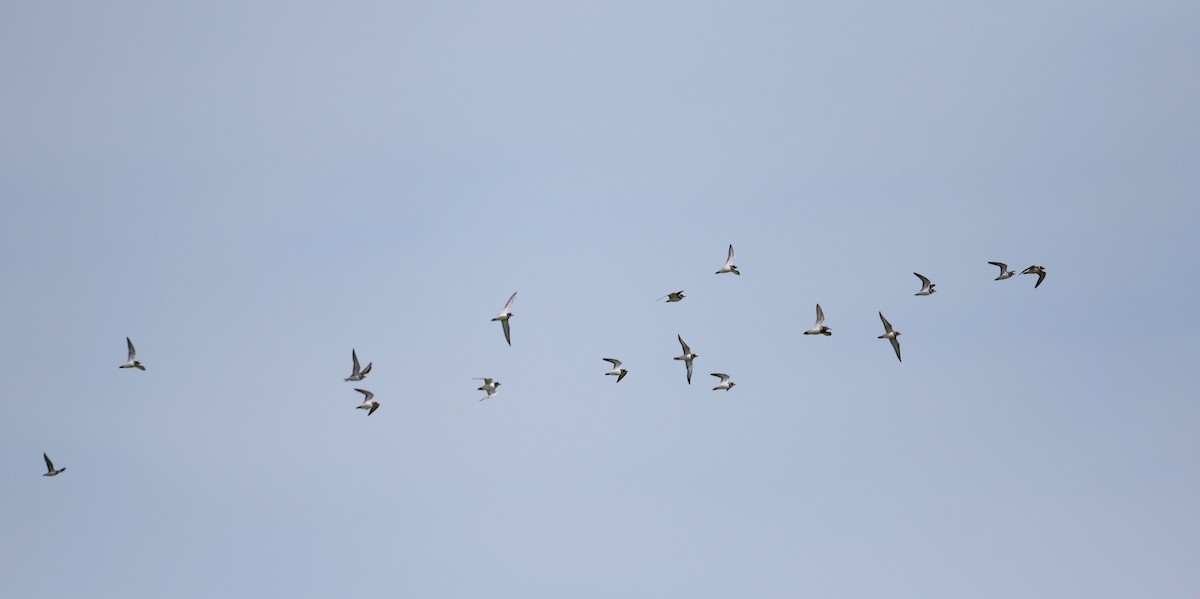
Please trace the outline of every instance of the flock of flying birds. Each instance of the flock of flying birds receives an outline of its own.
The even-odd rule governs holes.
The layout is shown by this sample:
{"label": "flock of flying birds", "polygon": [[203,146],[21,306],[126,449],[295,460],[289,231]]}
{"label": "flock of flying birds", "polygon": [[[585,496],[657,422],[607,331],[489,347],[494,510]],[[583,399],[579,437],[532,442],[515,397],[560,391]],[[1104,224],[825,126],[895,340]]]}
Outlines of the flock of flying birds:
{"label": "flock of flying birds", "polygon": [[[511,335],[510,320],[514,315],[512,309],[517,293],[513,292],[501,312],[490,320],[501,322],[506,343],[511,346]],[[900,334],[880,311],[879,315],[885,332],[877,338],[889,340],[898,359],[902,361],[898,338]],[[683,352],[673,360],[683,361],[686,367],[686,381],[691,384],[694,359],[698,357],[681,337],[677,336]],[[352,349],[352,373],[343,381],[356,382],[364,380],[371,371],[373,364],[369,362],[365,368],[361,368],[356,350]],[[812,328],[804,332],[805,335],[832,335],[831,329],[824,324],[825,316],[821,306],[816,304],[816,322]],[[357,409],[367,410],[368,417],[380,407],[380,402],[374,399],[374,392],[361,388],[354,388],[365,397]],[[484,382],[477,390],[487,393],[479,402],[496,397],[501,383],[493,378],[477,378]],[[622,367],[622,362],[615,358],[602,358],[613,366],[604,376],[615,376],[617,384],[629,373],[628,369]],[[132,341],[127,337],[128,360],[118,368],[133,368],[145,371],[145,366],[138,360]],[[731,243],[728,249],[727,261],[715,274],[741,274],[734,262],[735,258],[734,249]],[[727,373],[710,373],[720,380],[713,390],[730,391],[736,384]],[[913,272],[921,281],[921,289],[914,295],[919,296],[933,295],[936,285],[923,275]],[[1044,266],[1032,265],[1019,274],[1034,274],[1038,277],[1034,287],[1039,287],[1047,275]],[[1000,262],[987,262],[999,268],[1000,273],[994,280],[998,281],[1008,279],[1018,274]],[[64,472],[66,468],[56,468],[47,454],[43,453],[47,471],[43,476],[52,477]],[[670,303],[682,301],[686,297],[681,290],[659,297]]]}

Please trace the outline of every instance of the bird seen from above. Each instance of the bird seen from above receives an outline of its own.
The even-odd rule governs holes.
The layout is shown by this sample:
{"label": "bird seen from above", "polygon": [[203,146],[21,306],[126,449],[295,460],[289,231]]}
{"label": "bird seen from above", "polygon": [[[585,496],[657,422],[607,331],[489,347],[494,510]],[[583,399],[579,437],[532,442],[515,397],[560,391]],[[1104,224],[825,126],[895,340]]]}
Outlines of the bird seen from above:
{"label": "bird seen from above", "polygon": [[622,361],[612,358],[603,358],[604,361],[610,362],[613,366],[612,370],[604,374],[607,375],[617,376],[616,382],[620,382],[627,374],[628,370],[621,367]]}
{"label": "bird seen from above", "polygon": [[52,477],[57,475],[65,471],[65,468],[55,469],[54,465],[46,453],[43,453],[44,460],[47,468],[47,473],[43,474],[43,476]]}
{"label": "bird seen from above", "polygon": [[889,322],[880,311],[879,315],[885,330],[885,334],[878,337],[880,339],[888,339],[894,348],[896,356],[902,362],[900,346],[898,340],[898,336],[902,333],[894,330],[890,322]]}
{"label": "bird seen from above", "polygon": [[118,368],[136,368],[143,371],[146,370],[143,364],[136,359],[136,351],[129,337],[127,337],[128,361]]}
{"label": "bird seen from above", "polygon": [[733,245],[729,244],[727,259],[723,267],[714,274],[732,273],[740,276],[740,272],[734,263],[735,257]]}
{"label": "bird seen from above", "polygon": [[511,339],[509,319],[514,315],[511,310],[517,292],[514,292],[505,305],[502,311],[490,320],[495,321],[501,321],[505,338],[509,346],[511,346]]}
{"label": "bird seen from above", "polygon": [[368,410],[368,417],[375,412],[381,403],[374,399],[374,393],[368,390],[356,388],[355,391],[364,394],[364,402],[355,409],[364,409]]}
{"label": "bird seen from above", "polygon": [[365,369],[360,369],[360,364],[354,349],[352,349],[352,359],[353,363],[352,372],[349,377],[344,379],[344,381],[359,381],[364,380],[372,368],[373,363],[369,363]]}
{"label": "bird seen from above", "polygon": [[805,335],[818,335],[831,336],[832,334],[830,328],[824,325],[825,316],[820,304],[816,304],[816,321],[814,327],[809,330],[804,332]]}
{"label": "bird seen from above", "polygon": [[1035,285],[1035,289],[1042,283],[1046,276],[1046,272],[1043,266],[1034,265],[1025,269],[1021,274],[1034,274],[1038,275],[1038,279]]}
{"label": "bird seen from above", "polygon": [[676,292],[670,293],[659,298],[656,301],[666,298],[668,303],[678,302],[685,298],[684,292],[685,291],[681,290]]}
{"label": "bird seen from above", "polygon": [[997,281],[1004,280],[1013,277],[1016,273],[1012,270],[1008,270],[1006,263],[990,261],[987,263],[996,266],[1000,269],[1000,274],[993,280]]}
{"label": "bird seen from above", "polygon": [[682,348],[682,355],[672,359],[676,360],[681,360],[685,362],[687,373],[687,381],[690,385],[693,372],[693,360],[699,356],[691,351],[688,345],[684,341],[681,336],[677,334],[678,340]]}
{"label": "bird seen from above", "polygon": [[935,293],[935,284],[930,282],[928,278],[920,274],[914,272],[913,274],[921,280],[922,284],[921,290],[914,295],[921,296],[927,296]]}
{"label": "bird seen from above", "polygon": [[711,376],[718,377],[720,381],[717,386],[712,389],[715,390],[723,390],[727,391],[737,384],[730,380],[730,375],[722,373],[711,373]]}

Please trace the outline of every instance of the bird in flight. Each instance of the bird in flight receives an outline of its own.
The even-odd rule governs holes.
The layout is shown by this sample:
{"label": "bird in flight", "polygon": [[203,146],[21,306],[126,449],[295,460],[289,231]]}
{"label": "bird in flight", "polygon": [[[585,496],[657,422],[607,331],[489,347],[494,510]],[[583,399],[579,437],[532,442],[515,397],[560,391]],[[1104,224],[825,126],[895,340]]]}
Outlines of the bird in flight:
{"label": "bird in flight", "polygon": [[920,274],[914,272],[913,274],[921,280],[922,284],[921,290],[914,295],[921,296],[927,296],[935,293],[935,284],[930,282],[928,278]]}
{"label": "bird in flight", "polygon": [[365,379],[367,375],[372,370],[373,363],[369,363],[365,369],[360,370],[360,364],[354,349],[352,349],[352,354],[353,366],[351,375],[343,381],[359,381]]}
{"label": "bird in flight", "polygon": [[515,291],[505,305],[502,311],[490,320],[495,321],[501,321],[506,341],[511,347],[511,340],[509,319],[513,316],[511,309],[517,293]]}
{"label": "bird in flight", "polygon": [[727,391],[737,384],[730,380],[730,375],[722,373],[711,373],[711,376],[718,377],[720,381],[717,386],[712,389],[715,390],[723,390]]}
{"label": "bird in flight", "polygon": [[618,377],[616,382],[620,382],[627,374],[628,370],[621,367],[622,361],[612,358],[605,358],[602,360],[609,362],[613,365],[613,369],[604,374]]}
{"label": "bird in flight", "polygon": [[1046,272],[1043,266],[1033,265],[1024,270],[1021,274],[1034,274],[1038,275],[1038,279],[1035,285],[1036,289],[1043,281],[1046,276]]}
{"label": "bird in flight", "polygon": [[140,370],[145,371],[144,365],[136,359],[136,351],[129,337],[127,337],[128,358],[127,362],[118,368],[136,368]]}
{"label": "bird in flight", "polygon": [[821,307],[818,303],[816,306],[816,322],[813,328],[803,333],[806,335],[820,335],[831,336],[831,329],[824,325],[825,316]]}
{"label": "bird in flight", "polygon": [[898,336],[902,333],[894,330],[890,322],[880,312],[879,315],[885,329],[885,334],[878,337],[880,339],[888,339],[894,348],[898,360],[902,361],[900,346],[898,340]]}
{"label": "bird in flight", "polygon": [[364,402],[355,409],[364,409],[368,410],[368,417],[375,412],[381,403],[374,399],[374,393],[368,390],[355,388],[357,389],[354,390],[364,395]]}
{"label": "bird in flight", "polygon": [[1010,278],[1016,274],[1014,270],[1009,270],[1006,264],[1001,262],[997,262],[989,261],[988,263],[995,266],[999,267],[1000,271],[999,276],[994,279],[995,281],[1004,280]]}
{"label": "bird in flight", "polygon": [[678,302],[685,298],[684,292],[685,291],[681,290],[676,292],[670,293],[659,298],[656,301],[666,298],[668,303]]}
{"label": "bird in flight", "polygon": [[714,274],[731,273],[741,276],[737,266],[733,264],[735,256],[733,247],[731,243],[729,246],[727,259],[723,267]]}
{"label": "bird in flight", "polygon": [[687,382],[690,384],[693,372],[693,360],[698,357],[698,354],[694,354],[686,343],[682,340],[681,336],[677,334],[678,339],[683,351],[682,355],[674,358],[676,360],[681,360],[685,362],[687,370]]}
{"label": "bird in flight", "polygon": [[484,391],[487,395],[478,401],[483,401],[492,398],[498,393],[498,388],[502,383],[498,381],[495,381],[491,378],[479,378],[475,379],[484,381],[483,385],[476,390]]}
{"label": "bird in flight", "polygon": [[65,467],[56,470],[53,464],[49,457],[44,453],[43,455],[46,466],[48,471],[43,476],[53,477],[65,471]]}

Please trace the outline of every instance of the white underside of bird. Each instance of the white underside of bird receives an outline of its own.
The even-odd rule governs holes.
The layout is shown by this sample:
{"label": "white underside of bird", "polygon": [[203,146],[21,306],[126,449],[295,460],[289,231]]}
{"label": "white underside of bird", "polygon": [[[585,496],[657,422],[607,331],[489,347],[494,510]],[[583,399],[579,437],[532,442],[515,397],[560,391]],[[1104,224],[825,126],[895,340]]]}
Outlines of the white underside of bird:
{"label": "white underside of bird", "polygon": [[128,361],[118,368],[136,368],[140,370],[145,371],[144,365],[136,359],[136,351],[129,337],[127,337]]}
{"label": "white underside of bird", "polygon": [[368,410],[368,417],[381,405],[378,401],[374,399],[374,393],[364,389],[356,389],[354,390],[364,395],[364,402],[355,409],[363,409]]}
{"label": "white underside of bird", "polygon": [[816,304],[816,321],[814,327],[803,333],[806,335],[820,335],[831,336],[831,329],[824,325],[825,316],[820,304]]}
{"label": "white underside of bird", "polygon": [[511,334],[509,320],[514,314],[511,311],[517,292],[514,292],[503,308],[501,312],[491,319],[493,321],[501,321],[505,339],[509,346],[511,346]]}
{"label": "white underside of bird", "polygon": [[737,384],[730,380],[730,375],[722,373],[711,373],[711,376],[718,377],[720,381],[717,386],[712,389],[715,390],[723,390],[727,391]]}

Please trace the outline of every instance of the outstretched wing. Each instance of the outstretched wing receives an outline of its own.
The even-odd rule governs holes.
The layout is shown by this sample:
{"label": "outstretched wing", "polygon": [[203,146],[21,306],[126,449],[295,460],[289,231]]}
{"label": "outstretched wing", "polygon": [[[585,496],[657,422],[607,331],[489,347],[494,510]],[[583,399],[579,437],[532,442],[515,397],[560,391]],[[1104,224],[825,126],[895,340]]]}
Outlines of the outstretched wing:
{"label": "outstretched wing", "polygon": [[992,265],[997,266],[1000,270],[1000,274],[1004,274],[1007,270],[1007,265],[1004,263],[989,261],[988,263]]}
{"label": "outstretched wing", "polygon": [[681,345],[683,352],[685,356],[691,353],[691,351],[688,345],[682,339],[681,335],[677,334],[677,337]]}
{"label": "outstretched wing", "polygon": [[508,345],[511,346],[511,334],[509,321],[506,319],[502,321],[502,325],[505,338]]}
{"label": "outstretched wing", "polygon": [[[889,321],[883,316],[881,312],[878,312],[886,332],[889,333],[893,333],[893,328]],[[897,354],[898,352],[898,346],[897,344]]]}
{"label": "outstretched wing", "polygon": [[352,357],[353,363],[352,376],[360,374],[360,364],[356,354],[356,350],[352,348]]}
{"label": "outstretched wing", "polygon": [[129,337],[127,337],[128,358],[127,358],[129,362],[134,361],[136,354],[135,348],[131,341]]}
{"label": "outstretched wing", "polygon": [[815,328],[822,326],[825,319],[825,316],[821,307],[820,304],[816,304],[816,312],[817,318]]}
{"label": "outstretched wing", "polygon": [[693,371],[693,361],[690,359],[686,360],[687,376],[687,381],[689,385],[691,382]]}
{"label": "outstretched wing", "polygon": [[363,389],[356,388],[355,391],[362,393],[365,396],[364,401],[369,401],[374,398],[374,393],[370,391]]}
{"label": "outstretched wing", "polygon": [[514,292],[506,303],[502,312],[506,312],[510,311],[515,299],[517,292]]}
{"label": "outstretched wing", "polygon": [[48,457],[46,453],[43,454],[48,471],[49,472],[53,472],[55,468],[52,462]]}
{"label": "outstretched wing", "polygon": [[898,341],[898,338],[894,337],[890,337],[889,339],[895,351],[898,360],[902,361],[901,354],[900,345]]}
{"label": "outstretched wing", "polygon": [[613,358],[603,358],[604,361],[610,362],[613,366],[614,369],[619,368],[622,363],[621,361]]}

